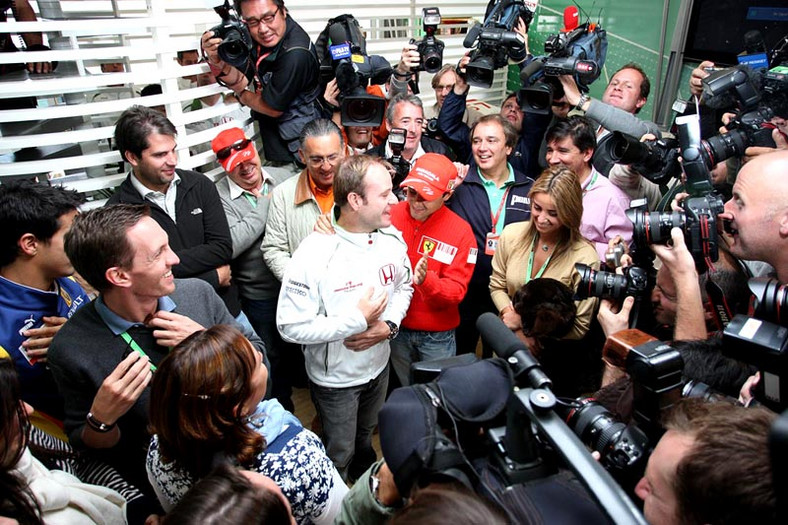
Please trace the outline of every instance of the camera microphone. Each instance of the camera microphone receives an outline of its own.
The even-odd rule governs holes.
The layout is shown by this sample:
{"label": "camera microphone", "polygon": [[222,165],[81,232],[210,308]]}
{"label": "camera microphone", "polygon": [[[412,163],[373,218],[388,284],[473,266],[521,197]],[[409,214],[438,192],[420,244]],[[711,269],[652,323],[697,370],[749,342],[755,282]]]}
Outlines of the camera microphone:
{"label": "camera microphone", "polygon": [[579,14],[577,6],[572,5],[566,7],[563,12],[564,32],[569,32],[577,28],[579,24]]}
{"label": "camera microphone", "polygon": [[477,319],[476,325],[484,342],[488,344],[497,356],[507,360],[512,367],[515,378],[519,379],[521,375],[525,375],[530,386],[535,389],[543,388],[550,389],[553,383],[543,371],[539,363],[530,352],[526,345],[494,314],[490,312],[486,312]]}

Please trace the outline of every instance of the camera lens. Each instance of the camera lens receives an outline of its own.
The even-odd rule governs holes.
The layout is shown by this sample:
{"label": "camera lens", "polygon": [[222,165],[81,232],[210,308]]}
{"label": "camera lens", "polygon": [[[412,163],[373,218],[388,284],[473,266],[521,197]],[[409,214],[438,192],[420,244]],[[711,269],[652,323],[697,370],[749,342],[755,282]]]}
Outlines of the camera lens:
{"label": "camera lens", "polygon": [[595,270],[589,266],[576,262],[575,267],[581,277],[576,294],[581,300],[590,297],[608,298],[616,300],[623,300],[629,291],[628,280],[626,276],[613,273]]}
{"label": "camera lens", "polygon": [[636,210],[627,210],[626,214],[633,224],[633,239],[638,246],[644,246],[652,244],[666,244],[671,238],[670,230],[674,227],[680,227],[684,232],[686,221],[685,213],[677,212],[649,212],[638,209]]}
{"label": "camera lens", "polygon": [[222,60],[238,68],[243,68],[249,58],[250,50],[241,33],[236,29],[229,29],[218,49],[218,53]]}
{"label": "camera lens", "polygon": [[788,295],[788,287],[779,283],[776,279],[760,278],[753,278],[748,281],[750,289],[756,297],[754,316],[759,319],[780,324],[784,326],[788,326]]}
{"label": "camera lens", "polygon": [[614,416],[603,406],[593,399],[584,399],[579,401],[581,406],[571,411],[566,419],[567,424],[584,443],[600,453],[604,453],[626,427],[626,424],[616,420]]}
{"label": "camera lens", "polygon": [[436,73],[441,69],[442,65],[442,57],[436,52],[437,51],[433,49],[428,51],[423,58],[424,70],[429,73]]}
{"label": "camera lens", "polygon": [[743,155],[749,143],[747,135],[745,131],[736,129],[732,131],[714,136],[705,141],[701,141],[701,150],[704,161],[709,169],[713,168],[717,164],[731,157]]}

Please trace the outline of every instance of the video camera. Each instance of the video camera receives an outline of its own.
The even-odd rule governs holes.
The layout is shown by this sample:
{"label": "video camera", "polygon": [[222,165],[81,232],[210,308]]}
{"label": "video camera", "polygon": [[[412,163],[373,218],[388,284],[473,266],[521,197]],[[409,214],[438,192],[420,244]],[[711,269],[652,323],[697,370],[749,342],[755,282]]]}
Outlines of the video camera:
{"label": "video camera", "polygon": [[440,10],[436,7],[427,7],[422,10],[422,15],[423,29],[426,35],[417,43],[414,38],[410,40],[410,44],[417,44],[417,50],[420,56],[420,64],[416,71],[425,71],[429,73],[435,73],[441,69],[443,61],[444,42],[438,39],[434,36],[438,26],[441,21]]}
{"label": "video camera", "polygon": [[588,92],[590,84],[598,78],[605,63],[607,47],[606,31],[597,25],[589,21],[570,31],[551,35],[545,41],[545,55],[537,57],[520,72],[522,87],[518,96],[522,111],[538,114],[549,114],[558,88],[562,89],[559,81],[545,79],[545,77],[556,77],[560,75],[572,75],[581,92]]}
{"label": "video camera", "polygon": [[522,0],[491,0],[492,8],[488,3],[488,12],[483,25],[477,23],[470,28],[463,43],[465,48],[474,48],[470,55],[470,60],[465,69],[468,84],[479,87],[488,88],[492,86],[494,70],[507,66],[509,57],[515,61],[522,61],[526,56],[525,39],[513,29],[521,17],[527,26],[533,18],[533,12],[527,8]]}
{"label": "video camera", "polygon": [[370,84],[384,84],[391,75],[392,70],[387,60],[379,55],[366,55],[366,42],[356,19],[351,14],[344,14],[329,20],[325,29],[319,35],[316,44],[317,53],[320,63],[321,83],[326,83],[336,77],[341,107],[341,125],[346,126],[380,126],[383,120],[386,104],[385,99],[367,93],[365,89]]}
{"label": "video camera", "polygon": [[714,136],[702,142],[702,153],[704,161],[709,168],[733,156],[742,156],[748,146],[776,147],[771,133],[775,127],[770,121],[775,115],[788,119],[788,61],[769,70],[753,71],[749,66],[741,65],[714,72],[702,80],[704,101],[709,107],[721,109],[736,107],[736,114],[726,125],[728,132]]}
{"label": "video camera", "polygon": [[221,23],[211,29],[215,37],[223,39],[218,48],[218,54],[223,61],[242,71],[246,71],[253,47],[253,40],[246,25],[239,18],[228,0],[225,0],[224,5],[215,6],[214,10],[221,18]]}

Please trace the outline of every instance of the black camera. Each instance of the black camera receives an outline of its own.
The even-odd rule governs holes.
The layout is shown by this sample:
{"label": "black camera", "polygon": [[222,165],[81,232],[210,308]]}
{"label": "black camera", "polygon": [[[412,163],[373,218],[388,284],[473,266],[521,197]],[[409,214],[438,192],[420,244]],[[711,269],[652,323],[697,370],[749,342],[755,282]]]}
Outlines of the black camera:
{"label": "black camera", "polygon": [[755,297],[754,312],[754,316],[763,320],[780,324],[784,326],[788,326],[788,287],[781,284],[775,279],[760,277],[750,279],[748,283],[751,291]]}
{"label": "black camera", "polygon": [[545,43],[545,55],[536,58],[522,70],[520,76],[523,87],[519,94],[519,100],[523,111],[538,114],[550,114],[553,99],[563,96],[563,90],[556,90],[556,82],[546,82],[545,77],[553,77],[561,75],[572,75],[581,92],[587,92],[590,84],[598,78],[606,58],[607,44],[606,31],[600,27],[588,22],[567,33],[560,33],[549,36]]}
{"label": "black camera", "polygon": [[[417,50],[420,56],[421,61],[417,71],[425,71],[429,73],[435,73],[441,69],[443,61],[444,42],[438,39],[434,36],[441,19],[440,13],[438,7],[429,7],[423,9],[423,28],[425,35],[417,44]],[[411,38],[410,43],[415,44],[415,40]]]}
{"label": "black camera", "polygon": [[683,212],[650,212],[639,209],[635,210],[631,209],[625,212],[633,224],[633,241],[641,247],[653,244],[667,244],[671,239],[670,230],[675,227],[680,228],[684,235],[685,244],[695,260],[697,269],[701,273],[706,270],[709,261],[714,262],[719,259],[719,247],[717,233],[717,216],[723,212],[724,202],[718,194],[712,193],[705,196],[689,198],[683,201]]}
{"label": "black camera", "polygon": [[326,27],[317,38],[316,48],[320,62],[321,82],[325,83],[336,77],[341,109],[341,125],[346,126],[380,126],[383,121],[386,103],[384,98],[366,93],[366,88],[369,83],[384,84],[392,74],[390,64],[382,56],[366,54],[366,42],[357,20],[352,15],[344,14],[329,20]]}
{"label": "black camera", "polygon": [[575,268],[581,277],[576,294],[579,299],[585,299],[589,297],[595,297],[611,299],[617,301],[622,301],[626,296],[645,297],[650,293],[651,287],[649,271],[638,266],[630,266],[623,268],[623,275],[604,271],[596,270],[589,266],[581,263],[576,263]]}
{"label": "black camera", "polygon": [[230,5],[229,0],[225,0],[223,5],[214,7],[214,11],[221,17],[222,23],[210,29],[216,38],[221,38],[222,42],[218,47],[218,54],[223,61],[242,71],[246,70],[253,46],[252,38],[246,26],[238,17],[234,10]]}
{"label": "black camera", "polygon": [[788,77],[781,71],[785,68],[779,66],[768,71],[754,72],[745,64],[712,73],[702,81],[705,103],[712,108],[725,109],[735,107],[738,112],[726,125],[728,132],[720,134],[703,141],[701,152],[704,161],[709,168],[731,157],[744,155],[746,148],[751,146],[776,147],[771,133],[775,127],[770,121],[775,115],[788,118]]}
{"label": "black camera", "polygon": [[423,130],[423,135],[432,138],[437,138],[440,134],[438,123],[438,117],[434,117],[427,120],[426,127],[424,131]]}
{"label": "black camera", "polygon": [[395,192],[399,200],[404,200],[404,196],[402,191],[399,186],[409,173],[411,168],[410,163],[402,157],[407,135],[407,131],[402,128],[392,128],[389,133],[387,141],[392,152],[392,156],[386,159],[394,168],[395,172],[393,176],[392,184]]}
{"label": "black camera", "polygon": [[606,143],[605,147],[609,149],[612,162],[630,166],[636,171],[649,180],[660,185],[668,183],[671,179],[680,177],[681,167],[678,162],[679,152],[677,139],[661,139],[642,141],[616,131]]}
{"label": "black camera", "polygon": [[479,87],[488,88],[492,87],[494,71],[507,65],[509,57],[516,62],[524,59],[526,55],[525,42],[522,36],[513,30],[521,17],[528,26],[533,18],[533,12],[528,9],[522,0],[496,0],[490,9],[488,5],[488,12],[483,25],[475,24],[468,32],[463,44],[467,48],[475,47],[470,56],[470,60],[466,67],[467,82],[471,85]]}

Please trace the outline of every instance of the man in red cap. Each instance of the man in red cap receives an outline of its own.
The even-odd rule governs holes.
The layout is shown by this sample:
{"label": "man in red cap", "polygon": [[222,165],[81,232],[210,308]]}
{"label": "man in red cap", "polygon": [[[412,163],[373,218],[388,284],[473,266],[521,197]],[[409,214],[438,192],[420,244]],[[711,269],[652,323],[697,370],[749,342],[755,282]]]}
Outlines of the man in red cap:
{"label": "man in red cap", "polygon": [[[232,241],[232,259],[231,264],[233,280],[238,286],[242,307],[254,329],[264,342],[271,362],[271,377],[279,377],[278,371],[281,366],[281,356],[287,352],[296,353],[300,350],[281,340],[275,324],[276,305],[280,287],[280,282],[265,264],[261,248],[273,187],[292,176],[292,172],[283,168],[268,167],[263,171],[258,152],[253,141],[246,137],[242,129],[230,128],[218,134],[211,143],[214,153],[227,174],[215,183],[226,215]],[[289,391],[282,391],[276,387],[285,383],[276,380],[272,394],[289,410],[294,410]]]}
{"label": "man in red cap", "polygon": [[401,184],[407,200],[396,205],[392,211],[392,224],[401,232],[406,243],[414,275],[413,279],[414,291],[411,303],[397,336],[391,342],[391,363],[402,385],[410,384],[409,370],[411,362],[438,359],[455,355],[456,347],[454,330],[460,323],[458,305],[464,297],[476,262],[477,246],[470,224],[443,205],[452,193],[457,175],[457,168],[447,157],[436,153],[427,153],[417,159],[407,177]]}

